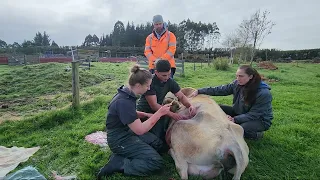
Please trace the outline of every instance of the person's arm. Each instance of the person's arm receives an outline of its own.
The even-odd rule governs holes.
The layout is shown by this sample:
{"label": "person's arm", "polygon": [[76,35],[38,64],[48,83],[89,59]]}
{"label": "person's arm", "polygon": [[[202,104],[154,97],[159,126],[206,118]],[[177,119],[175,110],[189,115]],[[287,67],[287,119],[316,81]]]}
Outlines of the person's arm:
{"label": "person's arm", "polygon": [[186,108],[188,108],[192,105],[191,104],[188,99],[181,91],[182,90],[178,91],[175,95],[178,99],[180,103],[181,102]]}
{"label": "person's arm", "polygon": [[185,107],[189,109],[189,114],[190,112],[191,117],[195,115],[196,113],[196,108],[192,106],[192,105],[189,100],[181,91],[182,90],[178,91],[175,95],[178,99]]}
{"label": "person's arm", "polygon": [[233,92],[234,86],[238,86],[237,85],[236,81],[233,82],[226,85],[223,85],[214,87],[210,87],[198,89],[197,95],[198,94],[204,94],[214,96],[225,96],[233,94]]}
{"label": "person's arm", "polygon": [[148,60],[150,64],[151,63],[154,63],[157,58],[154,56],[152,51],[150,41],[152,41],[151,38],[152,34],[150,35],[148,35],[146,39],[145,46],[144,54]]}
{"label": "person's arm", "polygon": [[268,91],[264,93],[259,95],[249,111],[247,113],[238,115],[234,117],[234,122],[241,124],[248,121],[256,120],[260,119],[271,106],[272,96],[270,92]]}
{"label": "person's arm", "polygon": [[138,118],[151,117],[153,114],[139,111],[137,111]]}
{"label": "person's arm", "polygon": [[155,95],[145,95],[145,97],[149,105],[153,111],[155,111],[159,110],[162,106],[163,105],[158,104],[157,100],[157,96]]}
{"label": "person's arm", "polygon": [[129,124],[128,125],[131,130],[136,134],[138,135],[142,135],[150,130],[162,116],[167,114],[170,110],[170,105],[164,105],[155,113],[148,119],[142,123],[140,119],[137,119],[133,122]]}
{"label": "person's arm", "polygon": [[166,53],[161,56],[161,59],[165,59],[168,60],[172,58],[172,56],[173,58],[176,51],[176,37],[173,33],[169,32],[170,33],[170,37],[167,51],[166,52]]}

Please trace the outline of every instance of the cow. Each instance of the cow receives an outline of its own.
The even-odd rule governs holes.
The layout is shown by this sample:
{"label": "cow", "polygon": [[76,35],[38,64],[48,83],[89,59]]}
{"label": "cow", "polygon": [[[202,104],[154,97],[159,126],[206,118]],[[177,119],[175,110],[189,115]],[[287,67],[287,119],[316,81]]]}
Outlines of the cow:
{"label": "cow", "polygon": [[187,180],[189,175],[193,175],[200,176],[205,179],[210,179],[219,175],[222,170],[233,174],[233,180],[239,180],[247,166],[249,161],[249,149],[243,137],[244,131],[241,126],[228,120],[227,116],[217,103],[209,96],[200,94],[194,97],[190,98],[190,96],[195,89],[191,88],[183,88],[182,91],[189,99],[191,103],[197,110],[196,116],[188,117],[189,115],[188,109],[178,102],[175,96],[169,92],[166,97],[163,103],[173,103],[171,110],[180,114],[185,119],[179,121],[171,120],[166,135],[166,140],[169,147],[169,153],[173,159],[178,173],[183,180]]}

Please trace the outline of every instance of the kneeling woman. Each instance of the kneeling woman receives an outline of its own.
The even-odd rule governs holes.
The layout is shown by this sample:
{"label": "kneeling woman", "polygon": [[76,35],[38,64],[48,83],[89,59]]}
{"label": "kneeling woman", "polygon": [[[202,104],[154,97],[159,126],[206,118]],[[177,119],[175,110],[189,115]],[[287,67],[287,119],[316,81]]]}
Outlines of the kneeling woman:
{"label": "kneeling woman", "polygon": [[[108,163],[102,168],[100,170],[98,174],[98,179],[112,174],[115,172],[120,172],[128,175],[145,176],[150,174],[154,171],[160,169],[163,165],[163,159],[157,151],[152,145],[152,140],[148,142],[142,136],[150,130],[162,116],[166,115],[170,110],[170,105],[164,105],[156,112],[152,114],[136,111],[136,104],[137,96],[145,93],[150,87],[152,79],[152,74],[147,70],[138,68],[140,66],[134,66],[131,70],[131,74],[128,81],[128,86],[122,86],[118,89],[118,93],[113,98],[108,108],[107,119],[106,121],[107,137],[108,144],[113,154],[111,156]],[[144,117],[148,117],[149,119],[143,122],[139,119]],[[149,132],[148,137],[153,136]]]}
{"label": "kneeling woman", "polygon": [[265,83],[261,79],[260,75],[255,69],[250,66],[246,65],[241,65],[238,69],[236,73],[236,80],[229,84],[215,87],[211,87],[199,89],[190,96],[195,96],[198,94],[205,94],[215,96],[224,96],[233,94],[233,106],[219,105],[222,109],[228,116],[229,120],[234,122],[242,126],[244,130],[244,137],[250,139],[261,139],[263,136],[263,132],[269,129],[271,125],[271,120],[273,119],[272,104],[272,96],[270,92],[270,87]]}

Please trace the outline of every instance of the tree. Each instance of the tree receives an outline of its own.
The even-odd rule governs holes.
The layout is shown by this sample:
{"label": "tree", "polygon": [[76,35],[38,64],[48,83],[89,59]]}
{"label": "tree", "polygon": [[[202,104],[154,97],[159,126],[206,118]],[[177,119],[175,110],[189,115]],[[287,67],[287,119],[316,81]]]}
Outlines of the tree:
{"label": "tree", "polygon": [[34,47],[35,46],[50,46],[50,43],[51,39],[49,39],[49,35],[44,31],[43,36],[41,32],[36,33],[36,35],[33,40]]}
{"label": "tree", "polygon": [[121,46],[121,44],[125,41],[123,41],[125,32],[125,28],[124,25],[121,21],[117,21],[114,26],[114,29],[112,35],[112,45],[115,46]]}
{"label": "tree", "polygon": [[220,33],[219,34],[219,29],[215,23],[209,24],[211,23],[206,24],[201,22],[197,23],[194,22],[189,19],[185,20],[180,23],[179,26],[180,35],[183,34],[183,41],[182,39],[178,40],[183,43],[183,48],[187,50],[193,51],[197,51],[201,49],[204,49],[204,45],[205,39],[207,39],[219,37]]}
{"label": "tree", "polygon": [[33,40],[35,46],[42,46],[43,41],[43,37],[41,33],[39,32],[37,33],[36,34],[36,35]]}
{"label": "tree", "polygon": [[247,51],[248,47],[247,47],[249,42],[251,41],[251,35],[250,37],[249,27],[250,23],[246,23],[248,22],[244,20],[239,26],[236,33],[239,38],[240,44],[239,48],[240,50],[240,54],[239,61],[242,61],[242,57],[244,56],[247,57]]}
{"label": "tree", "polygon": [[12,44],[12,47],[17,48],[21,47],[21,45],[19,43],[15,42]]}
{"label": "tree", "polygon": [[222,45],[223,45],[228,48],[237,47],[239,47],[239,45],[241,42],[239,37],[234,33],[231,33],[227,35],[222,43]]}
{"label": "tree", "polygon": [[58,44],[57,45],[55,41],[52,41],[51,46],[52,47],[59,47]]}
{"label": "tree", "polygon": [[251,53],[251,56],[250,65],[252,64],[256,48],[260,46],[267,35],[270,34],[272,29],[275,24],[275,23],[268,19],[268,14],[269,16],[270,12],[266,10],[265,11],[261,13],[259,9],[247,20],[242,20],[244,21],[240,24],[239,29],[241,32],[245,33],[245,36],[248,35],[247,39],[250,40],[253,45]]}
{"label": "tree", "polygon": [[110,37],[111,37],[111,33],[109,37],[109,35],[104,35],[106,36],[103,35],[100,39],[99,45],[102,46],[112,46],[112,41]]}
{"label": "tree", "polygon": [[4,41],[0,39],[0,48],[6,48],[7,47],[7,43]]}
{"label": "tree", "polygon": [[99,44],[99,38],[94,34],[92,37],[92,43],[94,46],[98,46]]}
{"label": "tree", "polygon": [[32,41],[26,40],[24,40],[24,41],[21,45],[23,48],[32,47],[35,45]]}
{"label": "tree", "polygon": [[208,27],[210,31],[208,36],[207,37],[207,42],[210,49],[212,49],[214,47],[214,43],[219,40],[220,36],[219,28],[218,27],[216,23],[216,22],[212,23],[207,25],[210,27]]}
{"label": "tree", "polygon": [[222,45],[224,45],[230,52],[230,62],[228,63],[233,64],[233,59],[234,55],[236,52],[237,48],[239,48],[241,44],[240,38],[234,33],[231,33],[227,35],[222,43]]}
{"label": "tree", "polygon": [[42,38],[43,36],[42,42],[42,46],[50,46],[50,43],[51,39],[50,39],[48,34],[44,31],[43,35]]}
{"label": "tree", "polygon": [[85,42],[84,40],[83,46],[91,46],[92,42],[93,42],[93,38],[91,34],[87,35],[85,38]]}

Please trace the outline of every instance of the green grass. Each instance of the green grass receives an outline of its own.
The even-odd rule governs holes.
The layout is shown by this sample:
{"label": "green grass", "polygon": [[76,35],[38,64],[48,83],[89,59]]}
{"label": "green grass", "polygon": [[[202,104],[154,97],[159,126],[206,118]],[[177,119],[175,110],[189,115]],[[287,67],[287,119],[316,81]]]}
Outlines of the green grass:
{"label": "green grass", "polygon": [[[9,108],[4,110],[0,108],[0,119],[17,119],[31,117],[40,112],[62,108],[71,103],[72,98],[71,94],[72,90],[72,76],[71,71],[65,71],[67,64],[57,63],[48,63],[44,64],[41,64],[25,66],[17,66],[13,67],[5,66],[0,66],[0,104],[6,104]],[[90,68],[93,70],[87,71],[80,69],[79,73],[81,93],[80,94],[82,101],[85,101],[91,99],[97,95],[107,95],[115,93],[114,89],[125,81],[128,71],[128,63],[119,64],[97,63],[92,63],[94,67]],[[113,72],[120,72],[116,74]]]}
{"label": "green grass", "polygon": [[[2,146],[10,147],[15,146],[31,147],[40,146],[40,150],[33,155],[27,162],[20,164],[16,170],[31,165],[35,167],[48,178],[52,180],[51,171],[56,171],[60,174],[65,175],[75,174],[80,179],[95,179],[96,172],[107,162],[110,152],[108,148],[104,149],[86,142],[83,137],[95,131],[104,130],[105,124],[105,115],[107,111],[107,106],[118,86],[126,81],[129,63],[119,64],[95,63],[95,67],[88,72],[83,73],[83,79],[94,78],[93,83],[87,81],[81,89],[83,102],[80,109],[74,110],[68,107],[61,109],[57,108],[53,110],[46,109],[42,112],[35,110],[38,114],[31,116],[20,121],[10,121],[0,124],[0,141]],[[318,75],[320,64],[301,64],[297,66],[293,64],[275,64],[279,67],[277,71],[258,69],[266,77],[275,77],[280,81],[270,83],[273,100],[274,119],[270,130],[265,133],[265,137],[260,141],[247,141],[250,151],[250,162],[242,177],[244,179],[318,179],[320,175],[320,126],[319,103],[320,83]],[[12,96],[11,92],[1,97],[9,101],[26,98],[33,96],[37,101],[21,106],[17,112],[24,113],[33,108],[40,108],[36,103],[48,106],[46,98],[49,94],[63,106],[70,104],[70,89],[66,88],[71,81],[64,80],[63,75],[55,78],[46,74],[36,75],[33,83],[44,87],[41,94],[25,84],[24,77],[28,75],[27,71],[21,78],[20,83],[14,83],[17,89],[24,89],[27,93],[32,91],[33,95],[19,91],[12,92],[19,97]],[[182,87],[191,87],[198,88],[229,83],[234,79],[237,66],[233,66],[227,71],[218,71],[203,63],[202,68],[197,64],[194,72],[194,64],[187,62],[185,70],[185,77],[176,79]],[[172,159],[167,154],[164,158],[166,166],[163,170],[143,179],[167,179],[171,178],[180,179],[177,173]],[[17,67],[0,66],[1,89],[3,88],[2,79],[15,72],[23,72],[27,68]],[[65,68],[65,64],[49,64],[43,71],[59,74],[56,70]],[[231,96],[225,97],[211,97],[219,103],[230,104],[232,100]],[[128,177],[117,174],[110,179],[142,179],[137,177]],[[112,72],[116,72],[112,81],[106,79],[102,81],[99,78],[109,76]],[[67,89],[52,88],[55,84],[60,84]],[[12,109],[2,109],[0,112],[12,111]],[[46,80],[51,78],[51,84],[46,84]],[[191,177],[195,180],[201,178]]]}

